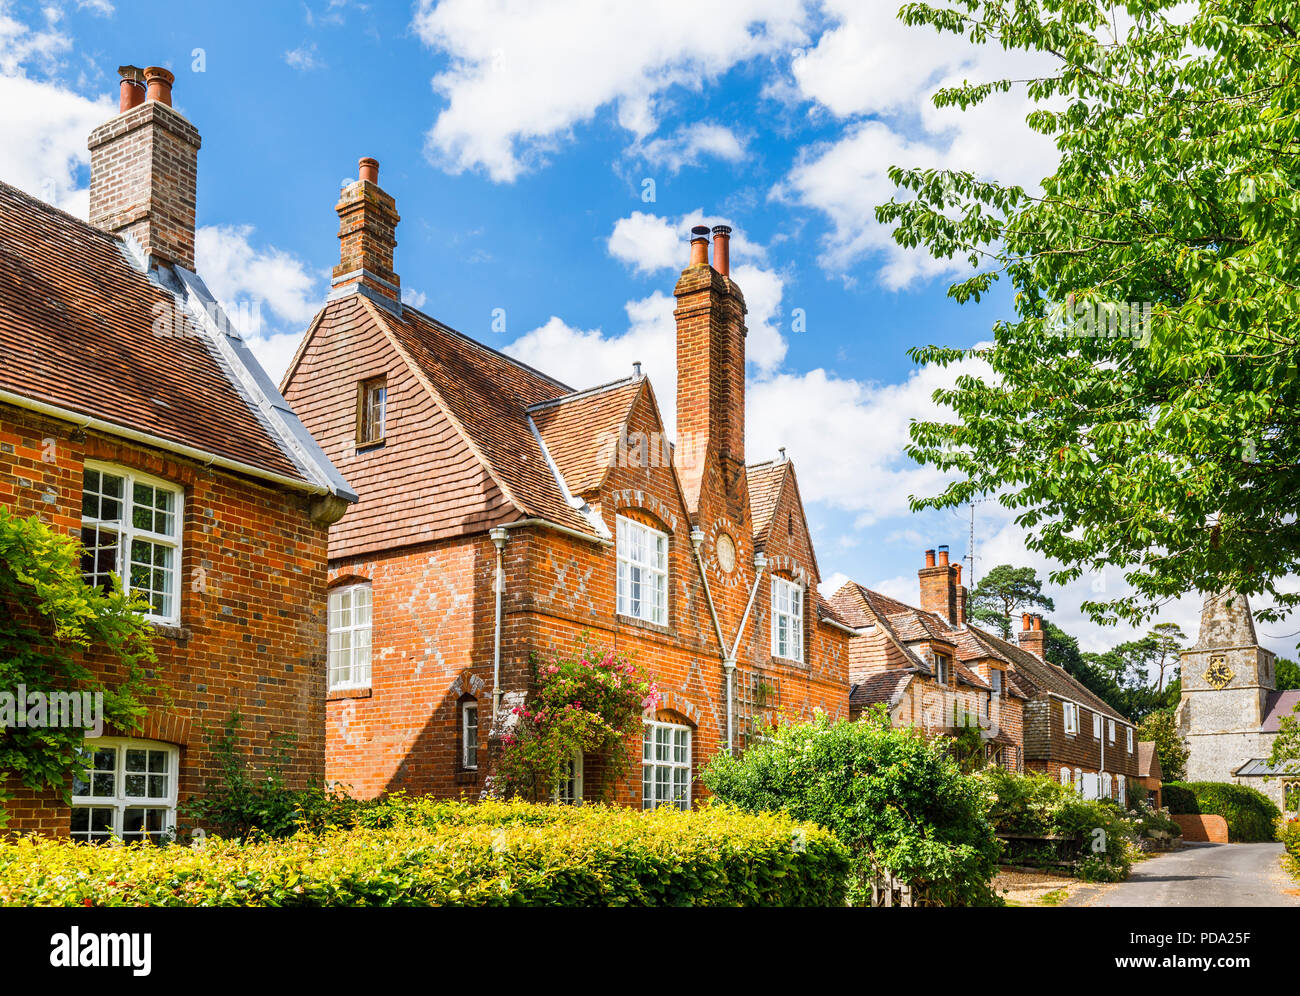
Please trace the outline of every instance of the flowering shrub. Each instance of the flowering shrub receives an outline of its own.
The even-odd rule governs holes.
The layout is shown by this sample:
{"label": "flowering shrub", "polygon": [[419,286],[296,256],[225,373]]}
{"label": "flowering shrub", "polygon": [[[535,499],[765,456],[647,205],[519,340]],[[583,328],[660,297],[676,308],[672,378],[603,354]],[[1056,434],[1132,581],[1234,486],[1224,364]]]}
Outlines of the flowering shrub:
{"label": "flowering shrub", "polygon": [[395,799],[365,810],[360,827],[241,842],[207,837],[200,846],[99,846],[31,836],[0,843],[0,906],[158,906],[843,906],[848,855],[830,832],[776,814],[750,815],[719,805],[688,813],[669,807],[650,812],[600,806],[563,807],[499,801],[481,804]]}
{"label": "flowering shrub", "polygon": [[629,738],[640,731],[642,712],[656,707],[660,697],[654,682],[626,656],[580,644],[571,658],[557,655],[548,660],[534,662],[534,690],[526,706],[514,708],[515,725],[502,739],[502,752],[495,771],[494,788],[501,794],[535,800],[546,798],[563,776],[569,763],[576,753],[601,756],[605,776],[599,791],[602,795],[626,773],[630,754]]}

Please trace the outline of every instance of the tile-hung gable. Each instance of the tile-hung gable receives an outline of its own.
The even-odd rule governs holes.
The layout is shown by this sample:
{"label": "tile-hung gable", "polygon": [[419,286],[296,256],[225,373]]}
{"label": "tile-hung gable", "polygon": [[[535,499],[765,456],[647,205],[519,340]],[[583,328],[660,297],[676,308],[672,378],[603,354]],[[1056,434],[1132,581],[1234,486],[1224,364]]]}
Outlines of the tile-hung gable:
{"label": "tile-hung gable", "polygon": [[[746,465],[744,449],[744,298],[729,272],[729,228],[697,230],[675,291],[678,350],[677,439],[667,437],[651,382],[629,354],[630,377],[579,391],[478,342],[403,302],[395,266],[396,201],[378,185],[378,164],[367,158],[339,201],[341,257],[329,301],[312,324],[285,378],[285,395],[364,498],[331,532],[331,577],[340,611],[335,654],[353,676],[358,652],[370,665],[368,687],[331,687],[328,704],[330,775],[368,795],[400,788],[453,795],[486,789],[499,743],[531,689],[534,656],[569,651],[580,637],[634,656],[654,673],[664,696],[660,710],[646,716],[639,775],[617,790],[621,800],[639,805],[689,805],[701,792],[694,779],[702,762],[728,743],[740,749],[779,714],[847,713],[847,627],[815,592],[819,572],[790,461]],[[385,386],[385,424],[382,443],[358,442],[367,383]],[[601,785],[581,769],[600,760],[574,758],[562,794],[566,799]],[[360,584],[370,591],[364,637],[341,603]]]}
{"label": "tile-hung gable", "polygon": [[[325,593],[327,531],[357,496],[284,401],[195,271],[194,232],[199,132],[170,103],[172,76],[166,69],[123,66],[119,113],[91,133],[89,225],[0,181],[0,494],[14,513],[39,518],[82,544],[82,576],[93,586],[119,584],[144,600],[143,612],[154,626],[159,695],[146,698],[139,726],[86,740],[84,777],[73,778],[71,807],[53,794],[14,789],[9,828],[65,835],[88,841],[159,839],[177,829],[178,800],[202,794],[217,763],[204,739],[205,727],[241,712],[251,752],[267,756],[278,732],[294,734],[299,750],[286,775],[293,786],[320,784],[324,775]],[[97,679],[116,673],[112,658],[91,647],[82,658]]]}

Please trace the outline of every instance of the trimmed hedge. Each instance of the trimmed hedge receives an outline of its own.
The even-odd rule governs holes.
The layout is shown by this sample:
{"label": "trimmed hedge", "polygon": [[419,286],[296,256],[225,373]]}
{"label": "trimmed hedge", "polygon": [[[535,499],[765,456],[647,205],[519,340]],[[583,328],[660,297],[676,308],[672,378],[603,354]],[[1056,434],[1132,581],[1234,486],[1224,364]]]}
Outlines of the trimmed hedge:
{"label": "trimmed hedge", "polygon": [[1258,790],[1237,784],[1212,782],[1172,782],[1163,784],[1163,799],[1170,814],[1216,814],[1225,818],[1230,842],[1255,842],[1275,840],[1275,827],[1282,814],[1276,805]]}
{"label": "trimmed hedge", "polygon": [[26,836],[0,845],[0,904],[54,906],[669,906],[702,905],[844,906],[848,859],[845,849],[828,831],[778,815],[749,815],[720,805],[693,812],[664,809],[646,813],[622,808],[540,806],[521,803],[426,803],[402,801],[361,810],[368,826],[299,833],[286,839],[239,842],[208,838],[199,847],[137,845],[108,847]]}

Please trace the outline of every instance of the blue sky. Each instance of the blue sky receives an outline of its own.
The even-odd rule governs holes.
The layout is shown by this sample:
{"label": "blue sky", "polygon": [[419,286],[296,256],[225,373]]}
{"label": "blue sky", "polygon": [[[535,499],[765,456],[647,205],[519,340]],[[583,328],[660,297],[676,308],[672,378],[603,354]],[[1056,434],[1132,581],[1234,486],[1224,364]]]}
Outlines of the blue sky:
{"label": "blue sky", "polygon": [[[581,387],[625,375],[639,359],[670,408],[673,395],[671,289],[687,255],[686,231],[701,219],[736,226],[732,268],[750,304],[748,458],[762,460],[784,445],[796,464],[825,579],[848,576],[913,602],[923,548],[949,542],[955,558],[967,554],[967,514],[908,514],[907,495],[941,489],[943,479],[904,456],[908,421],[934,413],[929,394],[954,373],[914,368],[905,351],[932,342],[973,346],[1009,306],[1003,291],[979,306],[956,306],[945,297],[951,267],[894,247],[871,213],[892,191],[884,172],[892,165],[953,165],[1032,186],[1052,168],[1053,149],[1024,126],[1025,97],[1015,92],[973,115],[936,112],[927,97],[943,81],[1025,75],[1037,67],[1028,56],[981,50],[894,21],[890,2],[790,0],[532,4],[516,0],[426,0],[413,5],[345,2],[171,4],[107,1],[22,4],[0,0],[0,177],[84,216],[88,178],[84,136],[116,110],[116,66],[160,64],[176,72],[174,102],[201,131],[198,267],[216,294],[231,307],[265,366],[277,377],[325,294],[337,251],[336,195],[362,156],[374,156],[402,215],[396,265],[408,300],[455,327]],[[977,509],[977,574],[1002,561],[1046,568],[1003,512],[987,504]],[[1129,635],[1092,626],[1077,610],[1081,599],[1120,588],[1123,579],[1103,575],[1058,592],[1057,620],[1094,650]],[[1165,613],[1194,635],[1198,603],[1189,597]],[[505,332],[492,330],[495,309],[503,309]],[[1293,639],[1270,641],[1282,653],[1294,649]]]}

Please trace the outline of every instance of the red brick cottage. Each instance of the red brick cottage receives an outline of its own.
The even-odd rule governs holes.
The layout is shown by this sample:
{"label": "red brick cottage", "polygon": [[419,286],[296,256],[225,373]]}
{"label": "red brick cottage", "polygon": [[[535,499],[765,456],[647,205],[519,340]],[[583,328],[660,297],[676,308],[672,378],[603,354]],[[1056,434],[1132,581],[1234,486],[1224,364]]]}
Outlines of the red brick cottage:
{"label": "red brick cottage", "polygon": [[[339,200],[341,255],[329,301],[313,322],[283,383],[285,395],[364,499],[330,531],[330,683],[327,714],[327,776],[366,796],[399,789],[449,796],[481,794],[491,765],[490,733],[504,728],[530,688],[530,655],[569,651],[584,631],[598,644],[630,654],[656,676],[663,695],[660,711],[645,717],[642,768],[618,793],[630,805],[690,804],[700,791],[692,782],[702,763],[729,742],[739,748],[774,715],[847,714],[847,631],[816,592],[820,577],[793,467],[787,462],[745,465],[745,302],[728,269],[729,228],[713,230],[714,265],[709,265],[709,230],[695,229],[689,264],[677,284],[678,445],[668,444],[652,385],[638,371],[623,380],[581,392],[499,353],[402,302],[394,264],[396,203],[378,184],[378,163],[363,158],[359,176]],[[594,773],[577,757],[562,798],[591,796]]]}
{"label": "red brick cottage", "polygon": [[835,594],[832,604],[857,633],[850,643],[851,711],[855,716],[874,703],[885,703],[894,722],[944,734],[973,721],[984,731],[988,757],[1013,770],[1038,771],[1077,787],[1085,796],[1125,800],[1127,785],[1138,777],[1137,734],[1132,724],[1059,666],[1048,662],[1041,617],[1025,614],[1015,645],[966,620],[967,588],[961,584],[961,564],[950,564],[947,546],[925,552],[925,566],[918,571],[921,607],[911,606],[849,581]]}
{"label": "red brick cottage", "polygon": [[[170,105],[171,73],[123,67],[121,113],[91,133],[90,225],[0,182],[0,501],[21,515],[34,514],[83,543],[86,578],[104,584],[114,575],[149,599],[159,664],[152,681],[166,696],[150,700],[142,728],[88,740],[88,774],[74,783],[71,810],[51,794],[34,794],[9,778],[11,831],[38,831],[86,840],[157,838],[175,824],[177,802],[193,795],[219,769],[202,735],[239,710],[248,750],[264,754],[274,733],[295,733],[298,749],[289,778],[294,785],[321,784],[324,774],[326,547],[329,527],[357,497],[295,417],[193,271],[198,131]],[[109,662],[93,656],[86,663],[101,674]]]}

